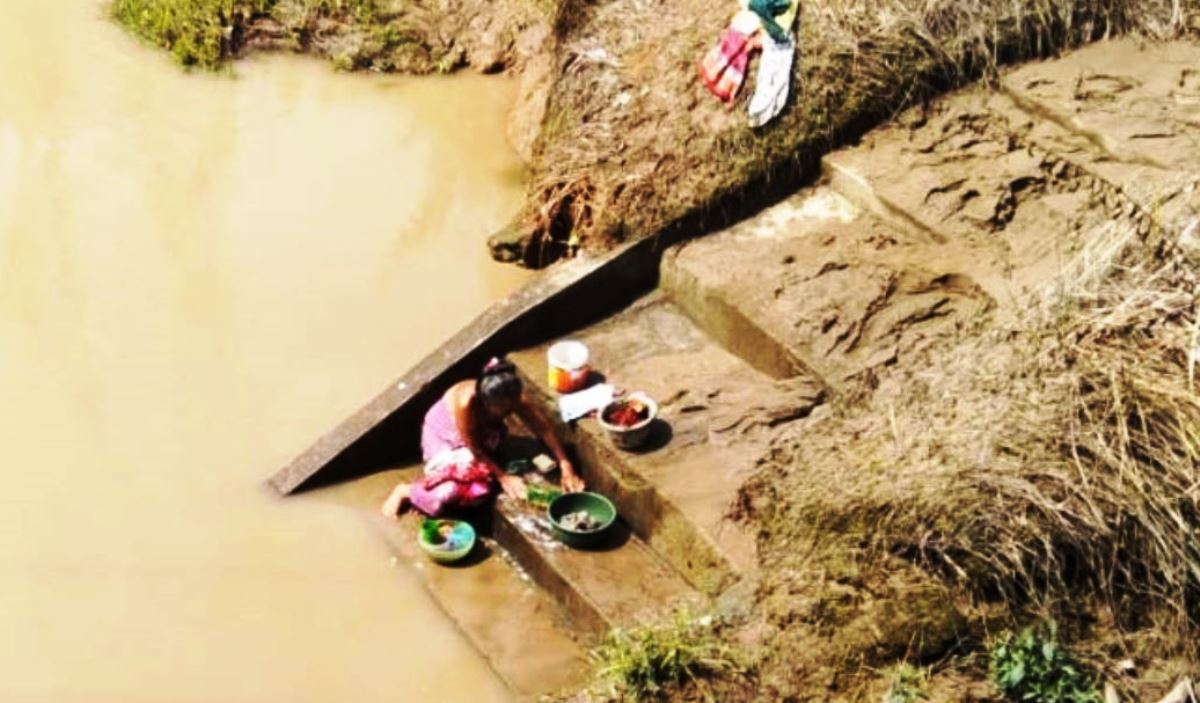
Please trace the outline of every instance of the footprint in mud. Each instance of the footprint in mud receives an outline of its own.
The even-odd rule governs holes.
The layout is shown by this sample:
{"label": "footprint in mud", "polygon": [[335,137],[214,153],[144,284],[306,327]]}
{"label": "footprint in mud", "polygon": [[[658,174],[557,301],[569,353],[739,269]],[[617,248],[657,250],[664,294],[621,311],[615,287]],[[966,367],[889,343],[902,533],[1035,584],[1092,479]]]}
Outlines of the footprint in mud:
{"label": "footprint in mud", "polygon": [[1177,89],[1170,91],[1170,97],[1179,105],[1195,109],[1200,107],[1200,70],[1186,68],[1181,71],[1177,85]]}
{"label": "footprint in mud", "polygon": [[1189,68],[1181,69],[1178,87],[1183,91],[1196,93],[1200,93],[1200,70]]}
{"label": "footprint in mud", "polygon": [[1075,100],[1086,102],[1110,102],[1116,100],[1118,95],[1138,87],[1140,83],[1133,78],[1108,74],[1090,74],[1077,77],[1073,96]]}
{"label": "footprint in mud", "polygon": [[1027,91],[1031,91],[1044,86],[1052,86],[1056,85],[1056,81],[1049,78],[1042,78],[1038,77],[1028,81],[1023,88]]}

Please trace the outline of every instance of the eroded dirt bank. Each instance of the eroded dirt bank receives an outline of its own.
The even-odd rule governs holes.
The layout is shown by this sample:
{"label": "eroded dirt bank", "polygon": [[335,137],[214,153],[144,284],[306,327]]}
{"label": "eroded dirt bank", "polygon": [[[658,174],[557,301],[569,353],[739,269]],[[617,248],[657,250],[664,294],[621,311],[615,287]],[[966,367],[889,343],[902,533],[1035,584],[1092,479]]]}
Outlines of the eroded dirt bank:
{"label": "eroded dirt bank", "polygon": [[[646,669],[636,670],[639,650],[607,654],[618,696],[602,686],[571,701],[630,700],[619,695],[666,682],[674,701],[808,701],[1021,700],[1091,702],[1109,685],[1119,700],[1156,702],[1185,675],[1196,676],[1200,555],[1197,550],[1200,395],[1194,387],[1200,218],[1198,45],[1185,42],[1155,45],[1127,40],[1099,43],[1056,60],[1003,73],[994,89],[975,88],[909,111],[824,160],[824,179],[732,227],[666,250],[658,289],[621,313],[576,332],[608,372],[659,399],[670,427],[669,441],[647,454],[604,456],[630,482],[647,481],[705,536],[682,549],[651,527],[646,542],[689,573],[717,571],[697,550],[727,557],[737,585],[718,587],[714,632],[667,628]],[[1005,634],[1050,619],[1058,622],[1057,641],[1037,650],[1076,652],[1068,695],[1043,681],[1025,695],[1003,694],[998,682],[1046,673],[1000,677],[988,666]],[[695,686],[670,686],[669,656],[690,646],[712,654],[714,641],[737,653],[743,666],[702,666]],[[514,354],[521,368],[540,371],[544,347]],[[585,428],[575,437],[597,451]]]}
{"label": "eroded dirt bank", "polygon": [[756,64],[750,66],[748,87],[734,107],[728,110],[704,91],[696,76],[696,61],[716,39],[737,7],[733,4],[680,0],[671,3],[573,0],[190,0],[168,11],[163,0],[115,0],[117,19],[189,62],[213,64],[258,49],[305,51],[328,57],[340,68],[421,73],[462,69],[520,72],[523,84],[509,132],[513,142],[531,165],[533,175],[522,214],[491,240],[492,254],[499,259],[538,267],[581,248],[604,248],[616,241],[653,235],[668,226],[694,227],[730,221],[784,195],[813,176],[815,157],[900,108],[951,86],[992,73],[998,63],[1039,56],[1115,33],[1131,32],[1158,39],[1200,31],[1200,0],[1024,0],[1020,2],[928,3],[903,0],[815,0],[801,3],[791,101],[779,118],[762,129],[751,129],[744,114]]}

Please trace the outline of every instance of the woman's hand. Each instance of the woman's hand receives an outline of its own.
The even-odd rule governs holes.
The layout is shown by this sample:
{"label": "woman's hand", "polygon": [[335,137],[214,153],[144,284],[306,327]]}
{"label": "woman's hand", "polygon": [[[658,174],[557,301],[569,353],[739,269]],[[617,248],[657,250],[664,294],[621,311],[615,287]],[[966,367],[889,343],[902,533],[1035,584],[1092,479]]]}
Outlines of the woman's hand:
{"label": "woman's hand", "polygon": [[562,458],[559,462],[561,473],[561,489],[568,493],[574,493],[583,491],[585,487],[584,481],[579,477],[570,461]]}
{"label": "woman's hand", "polygon": [[503,491],[506,495],[515,500],[524,500],[528,491],[524,480],[518,476],[507,474],[500,472],[497,477]]}

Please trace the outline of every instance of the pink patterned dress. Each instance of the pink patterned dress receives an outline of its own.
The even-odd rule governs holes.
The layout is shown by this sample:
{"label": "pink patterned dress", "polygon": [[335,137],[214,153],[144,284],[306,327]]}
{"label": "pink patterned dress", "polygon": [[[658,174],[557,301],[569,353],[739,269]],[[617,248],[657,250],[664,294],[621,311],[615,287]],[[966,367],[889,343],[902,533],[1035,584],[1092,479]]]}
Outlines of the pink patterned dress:
{"label": "pink patterned dress", "polygon": [[[477,505],[490,495],[492,487],[491,472],[484,463],[473,456],[462,437],[450,405],[444,395],[427,413],[423,422],[421,443],[426,475],[412,486],[409,498],[414,507],[427,515],[436,516],[451,508]],[[495,424],[483,427],[482,447],[485,451],[496,452],[505,435],[503,424]]]}

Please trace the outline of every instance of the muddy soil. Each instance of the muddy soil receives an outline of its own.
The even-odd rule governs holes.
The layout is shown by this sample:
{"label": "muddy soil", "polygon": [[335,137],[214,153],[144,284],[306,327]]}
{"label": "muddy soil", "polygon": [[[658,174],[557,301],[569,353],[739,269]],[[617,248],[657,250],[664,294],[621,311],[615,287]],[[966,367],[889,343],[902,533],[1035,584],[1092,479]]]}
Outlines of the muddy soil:
{"label": "muddy soil", "polygon": [[[1105,375],[1144,377],[1163,358],[1163,388],[1186,384],[1187,332],[1196,312],[1194,248],[1187,235],[1200,224],[1200,146],[1195,125],[1200,103],[1192,77],[1200,49],[1187,43],[1151,50],[1126,41],[1088,49],[1061,61],[1026,67],[1002,77],[1001,92],[976,91],[952,96],[906,113],[825,162],[834,187],[863,208],[813,228],[794,214],[830,198],[821,191],[794,198],[714,238],[685,247],[679,257],[700,259],[735,250],[765,276],[754,280],[734,263],[717,279],[723,297],[762,312],[763,324],[838,390],[827,406],[778,429],[734,512],[756,531],[763,576],[740,641],[761,653],[756,684],[769,700],[880,700],[887,686],[880,671],[901,662],[929,668],[929,700],[995,700],[986,668],[986,643],[998,630],[1048,615],[1058,617],[1073,647],[1129,700],[1157,700],[1182,674],[1195,674],[1194,625],[1167,615],[1188,591],[1158,602],[1138,579],[1161,585],[1164,572],[1148,565],[1136,579],[1101,574],[1137,557],[1126,543],[1113,542],[1107,562],[1088,553],[1140,509],[1119,491],[1077,506],[1078,483],[1116,481],[1097,463],[1059,456],[1081,451],[1070,431],[1100,433],[1105,429],[1070,414],[1100,381],[1080,369],[1094,365]],[[1106,514],[1105,529],[1089,535],[1084,522],[1060,530],[1044,500]],[[1113,678],[1111,665],[1128,656],[1139,664],[1138,678]]]}
{"label": "muddy soil", "polygon": [[[1200,396],[1190,386],[1198,299],[1193,234],[1200,225],[1200,143],[1196,138],[1198,45],[1186,42],[1150,47],[1126,40],[1092,46],[1059,59],[1004,73],[995,90],[980,87],[915,108],[825,159],[825,180],[728,229],[670,248],[664,258],[660,290],[713,342],[768,376],[749,383],[727,367],[673,356],[671,386],[655,388],[681,429],[671,447],[693,440],[722,464],[757,455],[757,468],[729,511],[756,539],[757,575],[721,596],[717,613],[738,623],[726,636],[753,664],[749,678],[723,680],[722,701],[879,701],[884,696],[886,669],[903,663],[928,671],[928,700],[998,700],[987,671],[988,644],[997,633],[1049,616],[1059,620],[1064,640],[1128,700],[1154,701],[1195,666],[1198,581],[1176,578],[1200,560],[1188,535],[1200,525],[1185,506],[1195,501],[1197,442],[1170,427],[1200,427]],[[771,403],[772,393],[797,383],[816,392]],[[1115,676],[1111,666],[1125,657],[1136,661],[1138,676]],[[697,392],[665,395],[690,384]]]}
{"label": "muddy soil", "polygon": [[234,56],[257,50],[305,51],[330,58],[339,69],[418,74],[443,73],[466,67],[485,73],[522,69],[530,57],[542,49],[548,26],[534,1],[514,0],[483,2],[472,0],[421,0],[417,2],[315,3],[302,0],[280,0],[269,12],[243,19],[235,17],[230,53]]}

